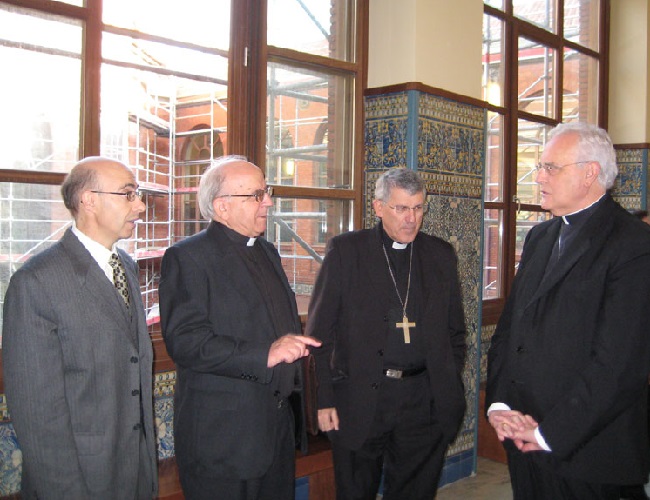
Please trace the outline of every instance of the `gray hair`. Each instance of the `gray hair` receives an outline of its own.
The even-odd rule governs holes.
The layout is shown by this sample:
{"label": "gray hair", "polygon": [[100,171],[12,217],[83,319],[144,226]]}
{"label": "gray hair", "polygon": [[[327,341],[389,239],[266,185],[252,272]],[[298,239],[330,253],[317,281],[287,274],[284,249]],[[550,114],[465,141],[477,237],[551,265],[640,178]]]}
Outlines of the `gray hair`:
{"label": "gray hair", "polygon": [[615,151],[611,139],[605,130],[594,125],[582,122],[571,122],[561,124],[554,128],[549,135],[550,138],[557,137],[566,134],[574,134],[578,136],[577,149],[577,158],[580,160],[586,160],[598,162],[601,168],[598,178],[598,181],[606,190],[612,187],[618,174]]}
{"label": "gray hair", "polygon": [[402,189],[407,191],[409,195],[414,195],[421,192],[426,196],[426,185],[418,173],[414,170],[402,167],[396,167],[388,170],[379,177],[376,182],[375,195],[375,199],[383,202],[387,202],[393,189],[396,188]]}
{"label": "gray hair", "polygon": [[61,188],[61,194],[63,199],[64,205],[75,218],[77,216],[81,200],[81,194],[87,190],[95,190],[99,188],[98,172],[95,167],[97,163],[108,161],[115,161],[100,157],[87,157],[78,162],[71,170],[65,178]]}
{"label": "gray hair", "polygon": [[212,220],[215,214],[212,202],[221,194],[221,189],[226,177],[225,176],[222,167],[228,164],[248,161],[246,157],[238,155],[229,155],[220,157],[212,162],[203,174],[199,182],[198,195],[198,202],[201,214],[207,220]]}

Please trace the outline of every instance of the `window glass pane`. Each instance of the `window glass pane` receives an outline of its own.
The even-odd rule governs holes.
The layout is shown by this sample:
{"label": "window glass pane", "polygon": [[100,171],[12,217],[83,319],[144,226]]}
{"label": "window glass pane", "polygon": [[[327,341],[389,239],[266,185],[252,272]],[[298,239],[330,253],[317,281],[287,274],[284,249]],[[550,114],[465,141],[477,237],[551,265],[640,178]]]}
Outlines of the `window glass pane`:
{"label": "window glass pane", "polygon": [[278,184],[315,187],[351,188],[353,116],[353,79],[350,77],[300,69],[269,62],[267,80],[267,144],[267,179],[270,184]]}
{"label": "window glass pane", "polygon": [[484,16],[483,31],[483,80],[482,84],[483,88],[483,99],[491,104],[499,106],[503,105],[504,73],[504,56],[503,23],[497,18],[490,16]]}
{"label": "window glass pane", "polygon": [[502,266],[503,232],[503,213],[501,210],[492,209],[484,211],[484,230],[483,253],[483,300],[498,298],[502,295],[501,270]]}
{"label": "window glass pane", "polygon": [[274,244],[280,253],[284,269],[295,293],[300,314],[306,314],[309,300],[326,248],[327,241],[331,238],[352,229],[352,202],[345,200],[317,200],[273,197],[274,207],[269,217],[265,238]]}
{"label": "window glass pane", "polygon": [[556,0],[513,0],[513,14],[519,18],[527,21],[547,30],[552,32],[556,29],[555,20]]}
{"label": "window glass pane", "polygon": [[515,260],[514,264],[516,273],[518,269],[525,240],[526,235],[531,228],[539,223],[549,220],[552,216],[549,212],[539,211],[518,211],[516,215],[516,227]]}
{"label": "window glass pane", "polygon": [[70,214],[63,204],[59,185],[45,185],[13,183],[0,183],[0,332],[1,326],[2,306],[10,277],[24,262],[32,256],[49,247],[61,237],[64,231],[71,223]]}
{"label": "window glass pane", "polygon": [[554,65],[556,51],[543,45],[524,38],[519,38],[518,57],[518,97],[519,109],[531,113],[554,118],[553,94],[555,76]]}
{"label": "window glass pane", "polygon": [[488,112],[486,165],[485,170],[485,179],[484,200],[488,202],[499,202],[503,201],[503,117],[496,113]]}
{"label": "window glass pane", "polygon": [[103,20],[105,24],[181,41],[219,49],[227,50],[229,46],[230,22],[230,0],[183,0],[182,5],[173,0],[109,0],[103,2]]}
{"label": "window glass pane", "polygon": [[[225,106],[227,89],[225,85],[197,81],[145,71],[104,65],[102,69],[102,103],[101,124],[102,154],[121,160],[134,168],[139,185],[146,193],[147,211],[132,240],[127,240],[125,248],[137,257],[156,254],[173,242],[171,234],[177,240],[195,233],[203,227],[196,199],[198,180],[210,161],[225,154],[227,112]],[[170,201],[170,193],[176,194]],[[175,224],[172,232],[171,219]]]}
{"label": "window glass pane", "polygon": [[594,58],[569,49],[564,50],[563,121],[579,121],[597,124],[598,98],[598,60]]}
{"label": "window glass pane", "polygon": [[67,172],[77,159],[79,146],[81,86],[81,58],[82,24],[71,21],[62,22],[61,18],[24,11],[0,4],[0,23],[3,41],[0,45],[0,67],[3,75],[20,75],[16,78],[0,78],[0,116],[5,117],[0,122],[0,168]]}
{"label": "window glass pane", "polygon": [[228,71],[227,52],[212,50],[195,50],[187,48],[182,48],[163,43],[148,41],[125,36],[103,33],[102,54],[105,60],[152,68],[163,74],[171,74],[209,77],[218,82],[226,82]]}
{"label": "window glass pane", "polygon": [[278,47],[292,49],[312,54],[349,61],[353,59],[355,13],[352,0],[268,0],[268,25],[267,30],[268,44]]}
{"label": "window glass pane", "polygon": [[493,7],[499,9],[503,10],[504,9],[503,4],[503,0],[485,0],[484,3],[485,4]]}
{"label": "window glass pane", "polygon": [[523,120],[519,120],[518,124],[517,165],[517,192],[516,196],[520,204],[528,204],[539,205],[541,201],[539,193],[539,188],[536,182],[537,175],[535,167],[539,161],[545,144],[547,140],[547,135],[550,129],[548,126],[541,124]]}
{"label": "window glass pane", "polygon": [[564,0],[564,38],[594,50],[598,50],[599,42],[600,0]]}

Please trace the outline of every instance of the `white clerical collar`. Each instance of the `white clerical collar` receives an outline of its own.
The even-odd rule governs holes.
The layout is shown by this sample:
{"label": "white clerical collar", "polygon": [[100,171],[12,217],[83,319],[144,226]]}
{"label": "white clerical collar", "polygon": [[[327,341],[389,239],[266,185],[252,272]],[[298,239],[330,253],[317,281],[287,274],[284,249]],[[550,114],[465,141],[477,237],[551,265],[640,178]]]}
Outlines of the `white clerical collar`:
{"label": "white clerical collar", "polygon": [[394,249],[399,250],[403,250],[407,248],[408,244],[401,243],[394,241],[393,240],[392,247]]}
{"label": "white clerical collar", "polygon": [[247,246],[247,247],[251,247],[254,246],[255,243],[257,238],[255,237],[251,237],[248,239]]}
{"label": "white clerical collar", "polygon": [[586,211],[602,200],[605,195],[604,193],[599,199],[595,201],[591,204],[572,213],[561,216],[562,219],[565,224],[570,225],[571,225],[571,221],[569,218],[582,212]]}

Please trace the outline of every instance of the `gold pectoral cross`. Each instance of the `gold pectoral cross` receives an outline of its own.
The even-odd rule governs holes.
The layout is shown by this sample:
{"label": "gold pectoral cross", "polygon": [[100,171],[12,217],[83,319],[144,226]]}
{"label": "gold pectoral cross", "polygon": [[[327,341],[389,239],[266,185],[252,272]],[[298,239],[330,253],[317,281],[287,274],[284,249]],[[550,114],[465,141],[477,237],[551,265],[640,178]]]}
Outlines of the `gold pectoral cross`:
{"label": "gold pectoral cross", "polygon": [[402,328],[404,336],[404,342],[408,344],[409,342],[410,344],[410,327],[415,327],[417,323],[413,322],[409,322],[407,315],[403,315],[403,319],[402,323],[396,323],[396,327],[401,328]]}

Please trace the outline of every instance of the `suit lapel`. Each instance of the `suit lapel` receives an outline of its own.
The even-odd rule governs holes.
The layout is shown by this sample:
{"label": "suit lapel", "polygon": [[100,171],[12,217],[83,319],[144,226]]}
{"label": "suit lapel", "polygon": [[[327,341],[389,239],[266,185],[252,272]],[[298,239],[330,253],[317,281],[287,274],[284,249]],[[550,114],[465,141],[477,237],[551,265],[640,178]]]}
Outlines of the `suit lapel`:
{"label": "suit lapel", "polygon": [[538,237],[538,242],[534,247],[530,256],[524,255],[525,268],[519,270],[520,273],[526,273],[527,279],[520,281],[523,286],[519,293],[524,299],[523,303],[528,306],[532,301],[537,299],[540,295],[540,289],[548,290],[545,277],[546,270],[549,263],[551,252],[557,238],[562,221],[558,218],[547,226],[543,234]]}
{"label": "suit lapel", "polygon": [[[298,317],[297,304],[296,306],[295,296],[291,288],[282,265],[281,260],[275,252],[266,243],[265,245],[266,240],[258,242],[272,264],[276,273],[280,278],[283,284],[283,286],[288,297],[293,317]],[[296,333],[300,333],[301,329],[301,325],[295,324]]]}
{"label": "suit lapel", "polygon": [[447,284],[443,278],[444,274],[440,269],[440,265],[449,265],[449,262],[442,262],[438,259],[431,259],[432,254],[439,258],[439,255],[430,252],[425,255],[424,250],[424,240],[419,233],[414,242],[414,259],[417,259],[417,263],[419,271],[422,293],[422,304],[426,311],[429,307],[431,301],[440,300],[440,293],[446,293],[447,288]]}
{"label": "suit lapel", "polygon": [[383,249],[382,230],[379,223],[370,234],[370,242],[365,247],[366,254],[364,259],[368,264],[365,269],[371,270],[368,274],[368,279],[372,286],[369,289],[376,293],[380,293],[377,297],[384,304],[389,304],[393,293],[395,295],[395,286],[390,276],[388,265]]}
{"label": "suit lapel", "polygon": [[[139,337],[141,333],[147,331],[146,322],[146,312],[143,307],[139,307],[138,301],[142,301],[139,282],[138,267],[134,268],[130,263],[131,259],[125,251],[118,250],[120,257],[123,261],[126,272],[131,300],[131,304],[130,311],[127,311],[125,307],[120,308],[125,314],[126,320],[135,322],[137,328],[134,340],[136,346],[139,350]],[[150,339],[147,333],[146,340]]]}
{"label": "suit lapel", "polygon": [[583,254],[587,251],[590,245],[588,240],[581,238],[577,243],[567,250],[554,267],[548,273],[543,279],[532,298],[531,302],[536,300],[540,297],[545,294],[564,278]]}
{"label": "suit lapel", "polygon": [[252,297],[256,296],[265,306],[268,324],[273,324],[272,317],[265,295],[261,291],[259,284],[253,278],[254,274],[251,270],[252,262],[247,262],[247,257],[236,247],[234,243],[216,222],[212,222],[208,228],[208,234],[214,241],[213,243],[215,250],[219,251],[223,260],[227,264],[222,266],[224,273],[228,277],[227,281],[237,284],[237,290],[245,297]]}
{"label": "suit lapel", "polygon": [[[134,340],[130,334],[130,322],[127,311],[121,298],[116,292],[115,288],[83,245],[71,231],[67,230],[61,242],[71,256],[72,262],[79,279],[81,293],[92,297],[96,308],[107,316],[123,323],[121,329],[132,344]],[[133,285],[127,270],[127,279],[129,279],[130,291],[133,292]],[[139,300],[139,288],[135,297]],[[132,293],[132,301],[134,296]]]}
{"label": "suit lapel", "polygon": [[[589,251],[603,242],[611,230],[611,219],[610,214],[613,206],[611,201],[608,197],[597,210],[591,215],[582,228],[578,237],[569,248],[564,251],[563,255],[553,269],[542,279],[540,284],[526,304],[530,305],[548,292],[567,275],[580,259]],[[549,256],[557,235],[561,221],[558,217],[559,223],[555,231],[550,231],[552,238],[548,235],[543,247],[536,253],[542,259],[544,255]],[[537,282],[534,280],[528,280],[530,282]],[[547,247],[550,242],[551,248]]]}

